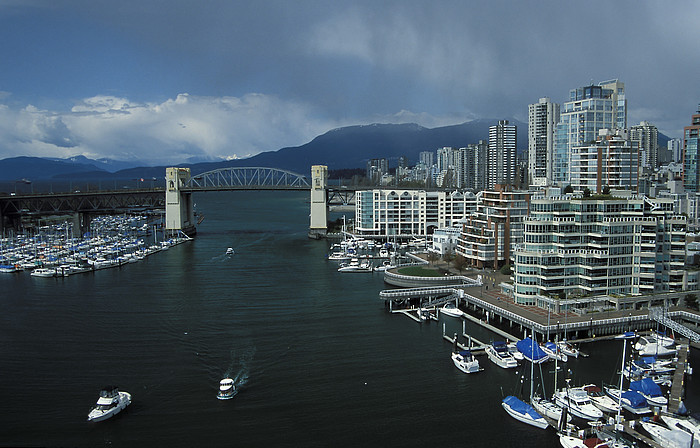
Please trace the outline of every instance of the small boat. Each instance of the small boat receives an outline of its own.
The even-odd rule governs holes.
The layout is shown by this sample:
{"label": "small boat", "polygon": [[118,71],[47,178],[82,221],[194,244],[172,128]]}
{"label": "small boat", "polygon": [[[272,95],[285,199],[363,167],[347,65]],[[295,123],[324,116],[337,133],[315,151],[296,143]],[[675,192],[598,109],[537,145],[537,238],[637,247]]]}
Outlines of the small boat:
{"label": "small boat", "polygon": [[652,336],[642,336],[634,346],[641,356],[669,356],[676,353],[676,348],[664,346],[659,340]]}
{"label": "small boat", "polygon": [[384,271],[392,269],[396,267],[396,266],[392,264],[389,260],[385,260],[382,264],[382,265],[374,267],[374,271]]}
{"label": "small boat", "polygon": [[235,252],[233,248],[229,247],[228,247],[225,254],[227,255],[231,255],[235,254]]}
{"label": "small boat", "polygon": [[227,400],[233,398],[238,392],[236,388],[232,379],[230,378],[225,378],[220,381],[219,390],[217,395],[217,399],[223,400]]}
{"label": "small boat", "polygon": [[691,442],[693,442],[692,447],[700,446],[700,442],[694,439],[693,435],[682,429],[670,429],[656,423],[641,421],[638,424],[661,446],[672,448],[678,448],[691,447]]}
{"label": "small boat", "polygon": [[485,351],[488,357],[493,363],[502,368],[513,368],[518,366],[517,360],[513,356],[508,349],[507,345],[502,341],[495,341],[486,347]]}
{"label": "small boat", "polygon": [[644,378],[637,381],[630,381],[630,390],[640,393],[646,400],[649,405],[661,407],[668,405],[668,399],[663,395],[659,386],[650,378]]}
{"label": "small boat", "polygon": [[20,270],[17,265],[11,264],[9,265],[0,265],[0,273],[12,273],[17,272]]}
{"label": "small boat", "polygon": [[611,445],[609,441],[601,439],[596,437],[592,437],[584,439],[561,433],[559,436],[560,438],[560,443],[563,448],[612,448],[616,445]]}
{"label": "small boat", "polygon": [[694,436],[694,439],[700,443],[700,422],[693,418],[680,418],[674,415],[669,415],[662,412],[661,418],[666,425],[671,429],[678,429],[683,430]]}
{"label": "small boat", "polygon": [[32,271],[30,275],[36,277],[46,277],[44,278],[52,277],[56,277],[57,273],[55,268],[37,268]]}
{"label": "small boat", "polygon": [[458,318],[463,316],[464,312],[457,307],[454,303],[450,302],[449,302],[439,309],[440,314],[445,314],[445,315]]}
{"label": "small boat", "polygon": [[360,262],[358,258],[352,258],[350,262],[341,264],[339,268],[338,267],[338,272],[349,273],[373,272],[372,266],[370,262],[366,260]]}
{"label": "small boat", "polygon": [[546,419],[536,411],[533,407],[514,396],[507,396],[502,401],[502,406],[510,416],[522,422],[541,429],[546,429],[549,425]]}
{"label": "small boat", "polygon": [[520,351],[525,359],[531,362],[536,363],[541,363],[546,361],[549,359],[549,355],[542,350],[537,342],[530,338],[529,337],[524,339],[517,342],[516,344],[518,351]]}
{"label": "small boat", "polygon": [[474,355],[468,350],[464,350],[452,353],[451,356],[453,362],[458,369],[465,373],[474,373],[480,371],[480,366],[478,361]]}
{"label": "small boat", "polygon": [[565,362],[568,360],[568,356],[561,351],[556,343],[552,342],[547,342],[541,345],[540,347],[544,353],[548,355],[550,359],[556,359],[561,362]]}
{"label": "small boat", "polygon": [[672,360],[660,360],[653,356],[644,356],[631,362],[630,368],[625,368],[624,373],[626,377],[645,376],[654,376],[673,373],[675,370]]}
{"label": "small boat", "polygon": [[578,358],[579,354],[579,350],[566,340],[562,340],[557,343],[559,350],[564,354],[571,357]]}
{"label": "small boat", "polygon": [[635,391],[628,390],[621,392],[620,389],[606,386],[604,388],[607,395],[609,395],[613,400],[617,400],[620,403],[622,407],[632,413],[637,415],[650,413],[651,410],[644,396]]}
{"label": "small boat", "polygon": [[594,405],[588,396],[587,392],[579,388],[563,388],[554,393],[554,402],[561,407],[568,407],[570,413],[575,416],[587,420],[594,421],[603,418],[603,413],[599,408]]}
{"label": "small boat", "polygon": [[603,392],[601,388],[593,384],[589,384],[580,387],[587,393],[589,398],[594,405],[604,412],[615,414],[621,409],[618,402],[614,400]]}
{"label": "small boat", "polygon": [[[563,408],[552,401],[534,394],[531,400],[531,404],[536,411],[541,415],[545,417],[549,418],[558,422],[561,420],[563,412]],[[567,422],[570,422],[572,418],[570,413],[566,413]]]}
{"label": "small boat", "polygon": [[507,343],[507,347],[510,354],[518,361],[524,360],[524,357],[522,353],[517,349],[517,345],[515,342]]}
{"label": "small boat", "polygon": [[105,386],[100,392],[100,396],[96,404],[91,410],[88,415],[88,421],[95,422],[105,420],[112,417],[128,406],[131,402],[131,395],[127,392],[120,392],[116,386]]}
{"label": "small boat", "polygon": [[341,261],[343,260],[347,260],[351,258],[349,254],[344,251],[336,251],[328,255],[327,259],[330,260],[337,260]]}

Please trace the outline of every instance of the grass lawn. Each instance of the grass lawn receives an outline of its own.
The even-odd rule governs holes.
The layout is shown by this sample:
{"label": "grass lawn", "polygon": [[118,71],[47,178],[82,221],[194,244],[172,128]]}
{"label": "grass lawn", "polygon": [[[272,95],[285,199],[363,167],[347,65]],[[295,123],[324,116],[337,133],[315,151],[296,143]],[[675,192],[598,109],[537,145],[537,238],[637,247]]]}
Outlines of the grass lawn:
{"label": "grass lawn", "polygon": [[398,274],[405,275],[424,277],[439,277],[444,276],[440,272],[436,270],[431,268],[427,268],[423,266],[410,266],[401,268],[397,272]]}

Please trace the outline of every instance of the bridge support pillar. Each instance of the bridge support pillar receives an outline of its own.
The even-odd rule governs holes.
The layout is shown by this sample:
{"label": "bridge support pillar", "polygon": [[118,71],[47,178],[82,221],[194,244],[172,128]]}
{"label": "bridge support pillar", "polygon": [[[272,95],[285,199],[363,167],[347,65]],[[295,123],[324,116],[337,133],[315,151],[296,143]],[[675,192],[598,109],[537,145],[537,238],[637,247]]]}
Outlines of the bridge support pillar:
{"label": "bridge support pillar", "polygon": [[167,234],[171,235],[176,234],[181,231],[190,237],[196,234],[192,193],[188,192],[181,192],[180,188],[184,186],[189,180],[191,176],[189,168],[184,168],[170,167],[166,169],[166,178],[165,207],[166,216],[165,229]]}
{"label": "bridge support pillar", "polygon": [[327,217],[328,213],[327,200],[327,166],[321,165],[313,165],[311,171],[311,186],[310,191],[311,195],[310,202],[310,226],[308,236],[313,239],[320,239],[326,236],[327,230]]}

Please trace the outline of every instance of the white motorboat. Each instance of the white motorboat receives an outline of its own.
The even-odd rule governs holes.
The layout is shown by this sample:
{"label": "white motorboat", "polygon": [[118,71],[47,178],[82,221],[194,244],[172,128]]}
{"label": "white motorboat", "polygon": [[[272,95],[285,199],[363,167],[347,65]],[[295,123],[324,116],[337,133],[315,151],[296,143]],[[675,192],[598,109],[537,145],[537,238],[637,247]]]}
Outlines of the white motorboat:
{"label": "white motorboat", "polygon": [[618,401],[622,407],[632,413],[637,415],[650,413],[651,411],[645,398],[637,392],[629,390],[621,392],[620,388],[616,388],[605,386],[604,389],[606,394],[610,396],[614,400]]}
{"label": "white motorboat", "polygon": [[522,353],[518,350],[516,342],[512,342],[507,344],[507,346],[509,353],[517,360],[515,361],[520,361],[525,359]]}
{"label": "white motorboat", "polygon": [[474,373],[480,371],[480,366],[478,361],[474,355],[468,350],[463,350],[458,352],[454,352],[450,355],[455,366],[460,370],[465,373]]}
{"label": "white motorboat", "polygon": [[579,388],[564,388],[555,392],[554,397],[555,403],[561,407],[567,406],[571,414],[582,419],[593,421],[603,418],[603,412],[593,404],[585,391]]}
{"label": "white motorboat", "polygon": [[522,422],[541,429],[546,429],[549,425],[546,419],[536,411],[533,407],[514,396],[507,396],[502,401],[502,406],[509,415]]}
{"label": "white motorboat", "polygon": [[338,272],[349,273],[373,272],[371,263],[367,260],[363,260],[360,262],[358,258],[352,258],[350,262],[341,264],[339,268],[338,267]]}
{"label": "white motorboat", "polygon": [[344,251],[336,251],[328,255],[327,259],[330,260],[336,260],[341,261],[350,259],[351,257],[349,254]]}
{"label": "white motorboat", "polygon": [[238,392],[234,384],[233,379],[229,378],[225,378],[220,381],[219,390],[217,395],[217,399],[222,400],[227,400],[233,398]]}
{"label": "white motorboat", "polygon": [[615,414],[620,410],[620,406],[617,401],[614,400],[603,392],[601,388],[593,384],[589,384],[581,387],[581,389],[585,391],[593,404],[604,412]]}
{"label": "white motorboat", "polygon": [[0,273],[11,273],[18,272],[19,270],[18,265],[12,264],[9,264],[5,265],[0,265]]}
{"label": "white motorboat", "polygon": [[30,275],[36,277],[43,277],[47,278],[51,277],[55,277],[57,276],[56,269],[54,268],[37,268],[32,271]]}
{"label": "white motorboat", "polygon": [[546,342],[540,346],[543,352],[547,354],[551,360],[556,359],[561,362],[565,362],[568,360],[568,356],[560,350],[558,345],[553,342]]}
{"label": "white motorboat", "polygon": [[396,266],[392,264],[389,260],[385,260],[382,264],[382,265],[374,267],[374,271],[384,271],[392,269],[396,267]]}
{"label": "white motorboat", "polygon": [[232,247],[228,247],[225,254],[227,255],[231,255],[235,254],[235,252],[233,248]]}
{"label": "white motorboat", "polygon": [[564,354],[571,357],[578,358],[579,352],[580,354],[579,350],[566,340],[562,340],[557,343],[557,345],[560,351]]}
{"label": "white motorboat", "polygon": [[127,392],[120,392],[116,386],[105,386],[100,392],[100,396],[95,406],[91,410],[88,415],[88,421],[95,422],[104,420],[112,417],[128,406],[131,402],[131,395]]}
{"label": "white motorboat", "polygon": [[458,318],[463,316],[464,312],[457,307],[455,303],[449,302],[439,309],[440,314],[444,314],[451,317],[456,317]]}
{"label": "white motorboat", "polygon": [[669,347],[665,346],[656,338],[652,336],[642,336],[634,346],[641,356],[669,356],[676,353],[676,348],[671,346]]}
{"label": "white motorboat", "polygon": [[659,445],[670,448],[680,448],[691,447],[691,441],[693,441],[692,447],[695,448],[700,446],[700,441],[696,440],[691,434],[682,429],[670,429],[656,423],[641,421],[637,422]]}
{"label": "white motorboat", "polygon": [[693,418],[680,418],[674,415],[662,413],[661,418],[666,425],[671,429],[678,429],[683,430],[694,436],[694,439],[700,443],[700,422]]}
{"label": "white motorboat", "polygon": [[502,341],[495,341],[486,347],[485,351],[488,357],[493,363],[502,368],[513,368],[518,366],[517,361],[508,349],[507,345]]}

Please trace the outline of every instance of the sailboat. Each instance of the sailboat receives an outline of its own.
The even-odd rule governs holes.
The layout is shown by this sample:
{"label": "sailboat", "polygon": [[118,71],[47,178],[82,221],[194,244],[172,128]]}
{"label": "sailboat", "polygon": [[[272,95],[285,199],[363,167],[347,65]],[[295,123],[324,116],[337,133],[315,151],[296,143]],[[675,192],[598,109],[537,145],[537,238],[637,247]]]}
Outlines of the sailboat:
{"label": "sailboat", "polygon": [[[502,406],[507,413],[512,417],[522,422],[541,429],[546,429],[549,425],[546,419],[540,414],[529,404],[512,395],[509,395],[502,400]],[[530,386],[530,399],[532,402],[533,394],[533,386],[534,362],[531,361]],[[532,351],[537,346],[531,338],[532,344]],[[522,378],[521,380],[521,387],[522,385]],[[520,346],[518,348],[520,351]]]}

